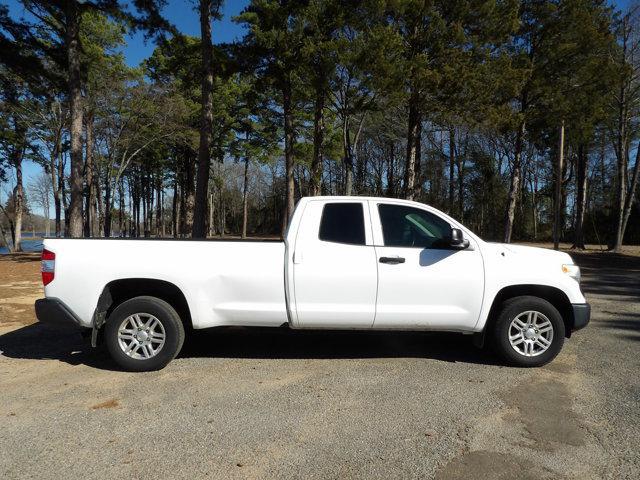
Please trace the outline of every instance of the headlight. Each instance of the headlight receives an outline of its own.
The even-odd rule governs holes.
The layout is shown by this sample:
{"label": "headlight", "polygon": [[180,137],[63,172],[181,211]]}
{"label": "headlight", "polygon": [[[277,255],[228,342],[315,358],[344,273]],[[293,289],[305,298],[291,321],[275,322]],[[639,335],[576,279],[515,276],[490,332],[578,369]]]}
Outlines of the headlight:
{"label": "headlight", "polygon": [[577,265],[573,264],[563,264],[562,267],[562,271],[569,276],[575,280],[579,283],[580,283],[581,278],[581,274],[580,269]]}

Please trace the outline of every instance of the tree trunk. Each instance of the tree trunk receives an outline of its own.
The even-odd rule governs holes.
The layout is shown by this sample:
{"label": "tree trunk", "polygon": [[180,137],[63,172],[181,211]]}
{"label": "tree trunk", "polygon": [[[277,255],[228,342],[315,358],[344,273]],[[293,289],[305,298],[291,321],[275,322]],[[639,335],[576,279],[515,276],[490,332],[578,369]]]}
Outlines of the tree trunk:
{"label": "tree trunk", "polygon": [[215,234],[215,219],[214,215],[215,209],[215,200],[214,193],[212,190],[209,194],[209,236],[214,236]]}
{"label": "tree trunk", "polygon": [[563,176],[564,154],[564,120],[562,120],[559,132],[558,159],[556,163],[554,185],[554,210],[553,233],[554,249],[559,250],[559,245],[561,233],[562,190]]}
{"label": "tree trunk", "polygon": [[118,183],[118,198],[119,202],[118,223],[118,237],[124,237],[125,224],[124,220],[125,207],[125,203],[124,184],[122,178]]}
{"label": "tree trunk", "polygon": [[165,234],[164,229],[163,201],[163,191],[162,178],[159,174],[156,183],[156,237],[164,237]]}
{"label": "tree trunk", "polygon": [[155,191],[153,183],[151,174],[147,174],[147,208],[148,224],[147,228],[149,236],[151,236],[153,230],[154,212],[154,205]]}
{"label": "tree trunk", "polygon": [[421,152],[422,142],[421,143],[422,135],[422,118],[420,115],[418,122],[415,141],[416,141],[415,150],[415,180],[413,198],[415,200],[417,200],[418,195],[422,190],[422,185],[424,184],[426,176],[426,169],[422,169],[422,156]]}
{"label": "tree trunk", "polygon": [[138,238],[140,237],[141,227],[140,217],[141,199],[142,192],[141,177],[139,172],[137,172],[134,181],[134,211],[135,227],[134,225],[135,233],[135,237]]}
{"label": "tree trunk", "polygon": [[195,209],[193,219],[193,225],[192,238],[206,238],[206,216],[210,161],[210,148],[213,125],[212,97],[213,85],[213,51],[211,26],[212,14],[212,0],[199,0],[199,7],[201,34],[201,50],[203,70],[202,74],[201,95],[200,142],[199,144],[197,182],[195,196]]}
{"label": "tree trunk", "polygon": [[189,236],[193,230],[195,197],[194,186],[194,177],[195,159],[191,152],[187,152],[185,159],[185,163],[183,175],[184,181],[182,191],[183,191],[182,208],[181,216],[182,224],[181,232],[183,236]]}
{"label": "tree trunk", "polygon": [[458,216],[459,214],[458,220],[463,223],[464,219],[464,170],[465,162],[461,156],[458,156],[456,160],[457,169],[458,173]]}
{"label": "tree trunk", "polygon": [[92,225],[94,221],[94,212],[92,208],[94,189],[94,180],[93,149],[94,145],[93,126],[93,112],[89,111],[85,117],[86,144],[85,149],[85,207],[84,230],[84,236],[89,237],[93,236]]}
{"label": "tree trunk", "polygon": [[510,188],[508,196],[505,218],[505,227],[503,239],[504,243],[511,243],[516,205],[519,194],[521,171],[521,160],[523,139],[525,130],[525,123],[522,119],[516,135],[513,166],[512,170]]}
{"label": "tree trunk", "polygon": [[314,117],[314,137],[313,156],[311,165],[309,191],[309,196],[316,196],[321,194],[323,165],[324,124],[325,89],[321,86],[317,86],[315,94]]}
{"label": "tree trunk", "polygon": [[148,186],[148,182],[145,174],[141,174],[140,179],[141,190],[140,194],[140,198],[142,206],[143,223],[142,227],[143,237],[146,238],[148,237],[148,218],[149,214],[147,194]]}
{"label": "tree trunk", "polygon": [[105,208],[104,217],[104,234],[105,238],[109,238],[111,235],[111,206],[112,202],[111,197],[111,182],[107,180],[105,183],[104,210]]}
{"label": "tree trunk", "polygon": [[538,181],[532,173],[530,176],[531,199],[532,207],[532,213],[533,235],[533,241],[537,240],[538,216],[537,198],[538,188]]}
{"label": "tree trunk", "polygon": [[454,205],[455,201],[454,196],[455,189],[454,176],[454,169],[456,161],[455,146],[455,130],[452,126],[449,129],[449,212],[450,216],[454,214]]}
{"label": "tree trunk", "polygon": [[629,187],[629,190],[626,195],[625,205],[624,209],[620,241],[621,245],[622,244],[628,221],[631,214],[631,210],[633,205],[640,175],[640,146],[638,146],[636,153],[635,164],[633,170],[631,183]]}
{"label": "tree trunk", "polygon": [[100,237],[100,226],[101,224],[99,216],[100,210],[100,196],[99,175],[95,168],[95,164],[94,162],[93,179],[91,183],[91,204],[89,208],[91,217],[90,233],[92,237]]}
{"label": "tree trunk", "polygon": [[395,146],[392,141],[388,141],[387,145],[389,152],[388,156],[387,179],[387,190],[386,195],[389,197],[394,197],[395,195]]}
{"label": "tree trunk", "polygon": [[416,173],[417,145],[420,140],[419,138],[420,114],[418,106],[418,94],[416,89],[412,87],[412,91],[409,103],[408,127],[407,138],[407,147],[404,182],[404,197],[408,200],[413,200],[415,195]]}
{"label": "tree trunk", "polygon": [[344,194],[348,196],[352,195],[353,185],[353,173],[354,166],[351,143],[348,118],[345,114],[345,118],[343,122],[343,149],[345,173],[345,183]]}
{"label": "tree trunk", "polygon": [[104,236],[104,220],[105,212],[103,198],[102,193],[100,190],[99,178],[98,175],[95,175],[95,187],[96,191],[95,202],[97,206],[97,215],[95,231],[97,236]]}
{"label": "tree trunk", "polygon": [[294,144],[294,136],[293,117],[292,100],[291,81],[289,77],[285,78],[282,86],[283,106],[284,124],[285,146],[285,169],[286,185],[285,204],[282,222],[282,227],[281,234],[284,236],[291,215],[295,207],[294,161],[294,154],[293,150]]}
{"label": "tree trunk", "polygon": [[243,207],[242,230],[242,239],[247,237],[248,209],[248,184],[249,178],[248,174],[249,168],[249,159],[247,156],[245,159],[244,172],[243,195]]}
{"label": "tree trunk", "polygon": [[67,199],[65,191],[64,171],[65,163],[64,159],[64,155],[61,151],[58,166],[58,189],[60,200],[60,218],[56,220],[59,224],[60,236],[66,236],[67,230],[68,219],[65,218],[64,226],[63,228],[62,221],[62,215],[67,213]]}
{"label": "tree trunk", "polygon": [[15,227],[13,242],[13,252],[22,252],[21,238],[24,204],[24,194],[22,168],[22,151],[15,156],[20,158],[14,158],[14,163],[16,178],[16,186],[13,191],[14,203],[13,207],[14,209],[14,229]]}
{"label": "tree trunk", "polygon": [[50,161],[50,168],[51,182],[54,200],[55,220],[55,236],[58,237],[62,235],[61,226],[61,191],[58,179],[58,171],[62,162],[61,157],[61,151],[62,131],[61,127],[56,131],[56,135],[53,149]]}
{"label": "tree trunk", "polygon": [[224,236],[226,232],[226,209],[223,189],[219,189],[219,207],[218,211],[219,223],[218,232],[220,237]]}
{"label": "tree trunk", "polygon": [[576,212],[574,230],[575,235],[573,248],[581,249],[585,249],[584,234],[584,220],[586,203],[587,187],[587,178],[588,154],[584,145],[579,145],[578,150],[576,176]]}
{"label": "tree trunk", "polygon": [[82,213],[83,191],[83,180],[82,176],[83,170],[82,139],[83,119],[80,51],[79,36],[80,19],[79,4],[74,1],[68,1],[66,9],[66,44],[69,78],[68,82],[69,92],[70,136],[70,153],[71,159],[70,180],[71,196],[68,215],[69,223],[69,233],[72,238],[81,238],[83,233],[83,217]]}
{"label": "tree trunk", "polygon": [[173,238],[178,238],[178,229],[180,225],[178,219],[178,176],[181,172],[177,171],[176,176],[173,181],[173,200],[171,203],[171,228],[173,231]]}
{"label": "tree trunk", "polygon": [[[352,156],[352,163],[355,163],[355,176],[353,190],[356,194],[362,194],[369,191],[367,187],[366,176],[368,172],[369,165],[366,156],[362,154],[362,150],[358,141],[358,137],[357,135],[354,144],[351,148]],[[378,185],[378,192],[381,192],[381,181]]]}
{"label": "tree trunk", "polygon": [[13,201],[14,217],[13,221],[14,227],[12,231],[13,252],[22,252],[21,239],[21,235],[24,205],[24,194],[22,164],[24,155],[27,129],[17,117],[14,120],[15,125],[16,143],[11,151],[10,164],[15,168],[16,181],[16,185],[13,191]]}
{"label": "tree trunk", "polygon": [[50,200],[48,195],[45,201],[45,207],[44,207],[46,211],[45,220],[45,236],[48,237],[50,236]]}
{"label": "tree trunk", "polygon": [[127,231],[127,236],[134,238],[134,223],[135,219],[134,206],[134,202],[133,200],[134,196],[133,192],[134,188],[132,179],[129,177],[128,186],[129,210],[128,226]]}
{"label": "tree trunk", "polygon": [[[613,231],[614,233],[609,245],[612,250],[618,252],[622,246],[623,240],[624,207],[626,200],[628,154],[628,141],[627,137],[628,133],[627,127],[628,123],[627,93],[628,83],[624,77],[620,84],[618,101],[617,136],[616,154],[617,158],[617,171],[616,194],[614,205],[612,211],[614,220]],[[628,46],[627,44],[629,36],[629,16],[623,17],[622,34],[622,39],[621,66],[626,68],[628,59]]]}

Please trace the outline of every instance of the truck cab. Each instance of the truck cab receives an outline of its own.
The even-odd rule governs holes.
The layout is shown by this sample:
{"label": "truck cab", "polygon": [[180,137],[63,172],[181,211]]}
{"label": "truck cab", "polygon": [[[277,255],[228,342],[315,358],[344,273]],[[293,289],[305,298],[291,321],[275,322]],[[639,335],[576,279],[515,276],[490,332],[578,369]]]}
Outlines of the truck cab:
{"label": "truck cab", "polygon": [[[426,206],[398,200],[318,197],[304,200],[297,209],[290,228],[297,235],[286,235],[289,246],[287,263],[290,304],[291,324],[296,328],[319,328],[434,329],[473,332],[479,319],[485,284],[483,261],[477,237]],[[457,229],[463,240],[456,244],[452,238],[452,228]]]}

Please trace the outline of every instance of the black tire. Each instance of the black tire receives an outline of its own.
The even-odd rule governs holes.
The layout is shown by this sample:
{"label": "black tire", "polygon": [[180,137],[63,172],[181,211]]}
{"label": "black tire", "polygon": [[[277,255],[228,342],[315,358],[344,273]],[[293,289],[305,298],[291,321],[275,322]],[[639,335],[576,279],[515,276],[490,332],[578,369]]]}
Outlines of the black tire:
{"label": "black tire", "polygon": [[[520,367],[538,367],[546,364],[555,358],[561,350],[564,342],[565,334],[565,326],[562,317],[556,308],[550,303],[542,298],[530,296],[520,296],[506,300],[501,307],[491,332],[492,343],[497,353],[510,365]],[[518,315],[530,311],[538,312],[547,317],[553,329],[553,334],[550,345],[543,352],[540,343],[533,346],[542,352],[534,356],[526,356],[522,351],[516,351],[516,347],[524,350],[524,346],[512,346],[509,338],[510,332],[518,332],[510,326]],[[527,341],[534,342],[533,338]],[[525,338],[525,332],[522,337]]]}
{"label": "black tire", "polygon": [[[185,336],[184,327],[180,317],[173,307],[168,303],[156,297],[144,296],[139,296],[124,302],[115,308],[108,318],[104,331],[106,346],[113,360],[125,370],[137,372],[158,370],[163,368],[178,355],[183,345]],[[125,353],[119,342],[118,333],[119,328],[126,319],[135,314],[142,314],[151,315],[159,321],[164,332],[164,343],[151,358],[134,358]]]}

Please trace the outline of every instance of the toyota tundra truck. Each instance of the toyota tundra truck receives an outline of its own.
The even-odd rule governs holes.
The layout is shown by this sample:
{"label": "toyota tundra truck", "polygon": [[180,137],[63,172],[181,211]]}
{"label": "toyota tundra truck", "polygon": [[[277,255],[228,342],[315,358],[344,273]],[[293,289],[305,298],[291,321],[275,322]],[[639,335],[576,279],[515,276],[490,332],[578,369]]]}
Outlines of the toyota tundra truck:
{"label": "toyota tundra truck", "polygon": [[580,290],[580,270],[568,254],[546,249],[486,242],[452,218],[430,206],[406,200],[358,197],[312,197],[299,200],[283,241],[136,239],[45,239],[41,260],[45,298],[37,300],[34,308],[41,323],[74,325],[90,333],[93,346],[103,341],[114,361],[122,368],[137,372],[164,368],[180,351],[187,331],[226,326],[397,331],[448,331],[474,335],[477,345],[491,344],[507,364],[523,367],[542,366],[557,356],[566,338],[589,323],[590,307]]}

